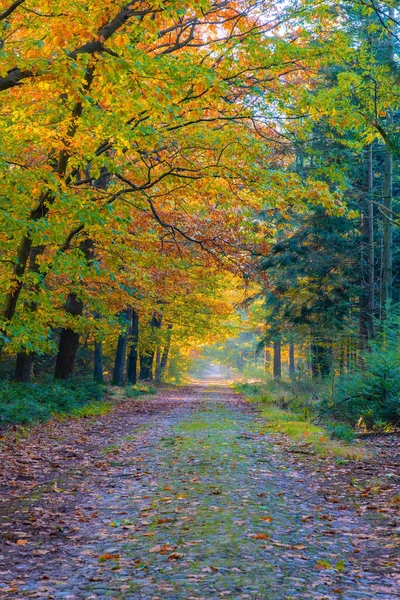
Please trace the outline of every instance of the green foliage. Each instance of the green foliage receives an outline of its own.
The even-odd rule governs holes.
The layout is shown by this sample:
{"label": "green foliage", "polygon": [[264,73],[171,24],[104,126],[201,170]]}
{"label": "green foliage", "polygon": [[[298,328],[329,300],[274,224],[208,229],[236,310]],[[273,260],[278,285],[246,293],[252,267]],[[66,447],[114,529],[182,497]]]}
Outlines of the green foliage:
{"label": "green foliage", "polygon": [[72,413],[76,416],[91,416],[96,413],[95,402],[102,399],[104,392],[104,388],[95,382],[79,378],[66,382],[40,383],[41,384],[31,383],[26,384],[10,382],[2,382],[0,386],[0,426],[8,424],[27,424],[37,421],[45,421],[50,419],[53,414],[61,414]]}
{"label": "green foliage", "polygon": [[344,420],[352,425],[360,424],[369,429],[377,427],[382,428],[382,423],[390,423],[394,424],[400,420],[400,364],[396,341],[385,338],[376,343],[370,352],[363,355],[362,363],[358,370],[339,379],[333,399],[326,399],[323,404],[324,409],[329,409],[329,414],[340,420]]}
{"label": "green foliage", "polygon": [[238,383],[234,386],[236,390],[244,395],[249,399],[253,399],[257,398],[258,401],[262,401],[261,398],[263,396],[267,386],[261,383],[252,383],[246,382],[244,383]]}
{"label": "green foliage", "polygon": [[80,418],[88,418],[96,416],[101,416],[106,414],[112,410],[113,406],[110,402],[90,402],[90,403],[78,408],[74,408],[71,413],[73,417]]}
{"label": "green foliage", "polygon": [[140,383],[132,386],[127,386],[125,393],[126,396],[132,398],[136,398],[143,395],[151,394],[155,394],[157,390],[153,387],[149,385],[145,385]]}
{"label": "green foliage", "polygon": [[[210,364],[214,363],[223,366],[231,372],[238,373],[246,379],[259,379],[265,377],[265,371],[264,362],[260,345],[260,333],[257,326],[257,318],[254,324],[255,330],[250,330],[241,331],[238,335],[202,348],[201,356],[197,360],[191,367],[191,372],[200,374],[200,378],[203,372],[208,370]],[[237,316],[244,320],[248,319],[249,315],[243,310],[237,310]]]}
{"label": "green foliage", "polygon": [[[284,434],[301,446],[306,453],[316,453],[323,456],[330,454],[342,457],[358,458],[360,454],[359,450],[350,446],[355,436],[354,431],[348,425],[340,424],[331,424],[327,426],[318,426],[311,421],[320,405],[318,398],[322,388],[308,379],[300,380],[263,383],[239,383],[234,387],[249,400],[262,403],[261,414],[266,420],[267,428],[276,433]],[[293,448],[294,453],[299,449]]]}
{"label": "green foliage", "polygon": [[168,383],[179,384],[183,382],[187,373],[189,365],[187,359],[181,351],[178,348],[175,353],[171,358],[169,362],[167,374],[164,380]]}
{"label": "green foliage", "polygon": [[294,411],[307,415],[311,414],[317,405],[319,396],[322,389],[324,389],[323,384],[314,381],[306,377],[286,381],[284,380],[276,381],[272,380],[265,383],[261,382],[249,383],[239,383],[235,385],[235,389],[247,397],[246,398],[267,404],[273,404],[285,409],[289,408]]}
{"label": "green foliage", "polygon": [[355,433],[353,429],[348,425],[341,423],[333,423],[335,424],[330,424],[326,426],[326,428],[331,438],[341,440],[347,442],[352,442],[355,438]]}

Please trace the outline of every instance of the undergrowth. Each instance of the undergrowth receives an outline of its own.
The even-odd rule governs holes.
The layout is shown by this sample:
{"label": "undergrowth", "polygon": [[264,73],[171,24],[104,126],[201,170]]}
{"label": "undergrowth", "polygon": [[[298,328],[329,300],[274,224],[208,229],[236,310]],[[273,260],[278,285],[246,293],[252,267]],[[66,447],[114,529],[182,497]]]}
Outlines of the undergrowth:
{"label": "undergrowth", "polygon": [[71,413],[71,416],[77,418],[88,418],[96,416],[101,416],[106,414],[112,410],[113,406],[110,402],[103,401],[95,402],[91,402],[79,408],[74,408]]}
{"label": "undergrowth", "polygon": [[155,394],[157,390],[153,387],[149,385],[139,383],[133,386],[131,385],[126,387],[124,393],[126,397],[131,398],[136,398],[142,396],[142,395]]}
{"label": "undergrowth", "polygon": [[341,458],[362,458],[362,451],[358,448],[351,444],[355,437],[354,432],[350,427],[339,423],[327,423],[322,426],[312,422],[320,402],[320,390],[308,382],[289,382],[271,382],[267,384],[259,383],[251,383],[237,384],[235,388],[249,400],[261,403],[261,414],[266,420],[266,427],[275,433],[282,433],[304,448],[305,452],[316,453],[322,456],[334,455]]}
{"label": "undergrowth", "polygon": [[25,425],[39,421],[47,421],[54,415],[72,414],[74,416],[93,416],[97,414],[105,414],[108,403],[102,402],[105,387],[91,380],[76,378],[66,382],[36,383],[29,383],[1,382],[0,387],[0,427],[10,424],[18,424]]}
{"label": "undergrowth", "polygon": [[329,412],[332,416],[353,426],[357,425],[368,430],[389,431],[400,423],[400,367],[397,343],[383,340],[373,343],[370,352],[364,353],[361,364],[353,373],[341,376],[337,381],[332,395],[326,395],[321,407]]}

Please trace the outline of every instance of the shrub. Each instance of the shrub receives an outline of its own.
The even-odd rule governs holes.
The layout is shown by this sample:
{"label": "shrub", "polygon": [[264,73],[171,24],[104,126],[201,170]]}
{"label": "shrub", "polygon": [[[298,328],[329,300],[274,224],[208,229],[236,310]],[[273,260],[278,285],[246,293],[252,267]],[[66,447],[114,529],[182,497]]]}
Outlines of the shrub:
{"label": "shrub", "polygon": [[384,338],[375,344],[371,351],[363,355],[360,367],[356,372],[342,377],[338,380],[336,389],[332,399],[325,399],[323,407],[332,415],[339,420],[343,420],[354,426],[358,423],[371,430],[379,422],[396,424],[400,419],[400,365],[399,354],[396,347],[396,343]]}
{"label": "shrub", "polygon": [[30,383],[26,384],[11,382],[1,382],[0,387],[0,424],[28,424],[35,421],[45,421],[51,418],[52,414],[60,414],[69,413],[91,403],[101,400],[104,393],[104,388],[94,381],[77,378],[66,382],[39,383]]}
{"label": "shrub", "polygon": [[342,423],[332,424],[325,426],[331,438],[349,442],[353,441],[355,438],[355,433],[353,429],[348,425]]}

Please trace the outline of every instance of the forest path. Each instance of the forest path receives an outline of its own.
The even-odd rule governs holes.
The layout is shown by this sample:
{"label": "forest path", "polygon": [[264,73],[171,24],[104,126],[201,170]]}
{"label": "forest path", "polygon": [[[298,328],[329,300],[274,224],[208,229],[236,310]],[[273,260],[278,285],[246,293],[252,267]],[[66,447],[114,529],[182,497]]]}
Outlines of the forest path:
{"label": "forest path", "polygon": [[[374,550],[372,534],[365,551],[365,541],[373,526],[365,521],[361,532],[360,519],[348,508],[330,504],[314,489],[313,477],[263,431],[264,424],[255,411],[228,387],[218,382],[163,390],[156,397],[123,403],[124,407],[90,423],[71,424],[74,440],[69,439],[67,431],[70,422],[60,424],[49,443],[49,435],[29,452],[43,478],[31,476],[24,500],[15,498],[8,506],[18,511],[1,510],[5,544],[0,549],[0,598],[128,599],[151,600],[241,598],[264,600],[287,599],[388,599],[398,597],[399,588],[395,580],[368,569],[369,557]],[[22,464],[27,441],[17,461]],[[50,452],[54,464],[48,466]],[[8,491],[19,485],[13,481]]]}

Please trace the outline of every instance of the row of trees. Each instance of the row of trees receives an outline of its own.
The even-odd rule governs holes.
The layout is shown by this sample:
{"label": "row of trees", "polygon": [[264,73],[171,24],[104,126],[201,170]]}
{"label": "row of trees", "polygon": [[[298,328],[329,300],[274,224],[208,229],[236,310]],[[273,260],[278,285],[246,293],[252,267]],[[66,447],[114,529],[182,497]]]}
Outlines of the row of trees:
{"label": "row of trees", "polygon": [[[316,84],[312,105],[313,119],[301,119],[301,126],[292,126],[290,132],[296,158],[291,168],[304,177],[317,172],[333,187],[340,190],[348,209],[345,215],[329,213],[324,207],[309,207],[308,211],[273,214],[278,230],[271,253],[260,261],[260,274],[268,279],[263,289],[267,325],[264,339],[275,346],[275,377],[280,378],[280,343],[309,343],[310,372],[314,377],[327,376],[335,367],[340,374],[357,368],[376,337],[391,328],[391,311],[399,300],[399,280],[396,276],[400,258],[396,250],[399,241],[397,192],[399,188],[399,148],[396,141],[399,105],[398,86],[398,14],[394,2],[346,2],[336,9],[341,29],[353,51],[342,60],[333,57],[331,64],[315,73]],[[265,219],[272,219],[270,211],[265,214]]]}
{"label": "row of trees", "polygon": [[[55,378],[68,379],[74,372],[81,339],[96,345],[96,373],[100,370],[101,343],[117,354],[114,380],[121,381],[121,359],[127,343],[142,354],[141,372],[149,374],[149,362],[157,353],[154,331],[162,329],[166,348],[170,331],[192,332],[195,339],[205,333],[204,319],[211,328],[226,308],[215,300],[216,281],[223,272],[248,273],[252,253],[263,254],[270,225],[253,220],[266,201],[280,210],[300,204],[309,193],[300,175],[280,167],[291,160],[276,128],[279,105],[285,104],[294,83],[303,79],[309,66],[326,61],[335,42],[329,11],[319,11],[318,21],[327,27],[323,40],[306,47],[317,8],[307,1],[284,7],[281,2],[214,0],[195,0],[188,3],[140,1],[131,2],[64,0],[55,4],[46,0],[7,2],[0,16],[2,67],[0,90],[2,96],[1,163],[1,235],[0,290],[4,300],[0,321],[0,353],[17,357],[15,379],[27,381],[36,356],[46,353],[55,355]],[[314,191],[314,201],[332,205],[334,201],[326,186],[321,184]],[[125,341],[132,315],[139,315],[139,342],[134,324],[130,341]]]}
{"label": "row of trees", "polygon": [[396,220],[393,192],[399,148],[396,143],[397,21],[395,2],[337,2],[305,0],[287,3],[272,0],[196,0],[182,4],[175,1],[99,2],[24,0],[4,4],[0,19],[3,65],[0,80],[2,102],[0,229],[0,291],[4,299],[0,322],[0,354],[16,358],[15,379],[28,380],[37,355],[54,355],[55,378],[66,379],[73,375],[82,339],[94,349],[96,378],[101,378],[101,354],[115,354],[114,381],[135,380],[139,352],[141,377],[161,376],[171,344],[203,342],[223,327],[229,313],[230,297],[224,292],[233,276],[260,283],[268,326],[263,338],[273,340],[278,354],[280,343],[308,338],[312,342],[315,373],[329,369],[329,353],[336,352],[345,368],[355,359],[355,322],[359,323],[359,349],[365,349],[376,333],[375,317],[386,318],[389,302],[397,297],[393,280],[393,225]]}

